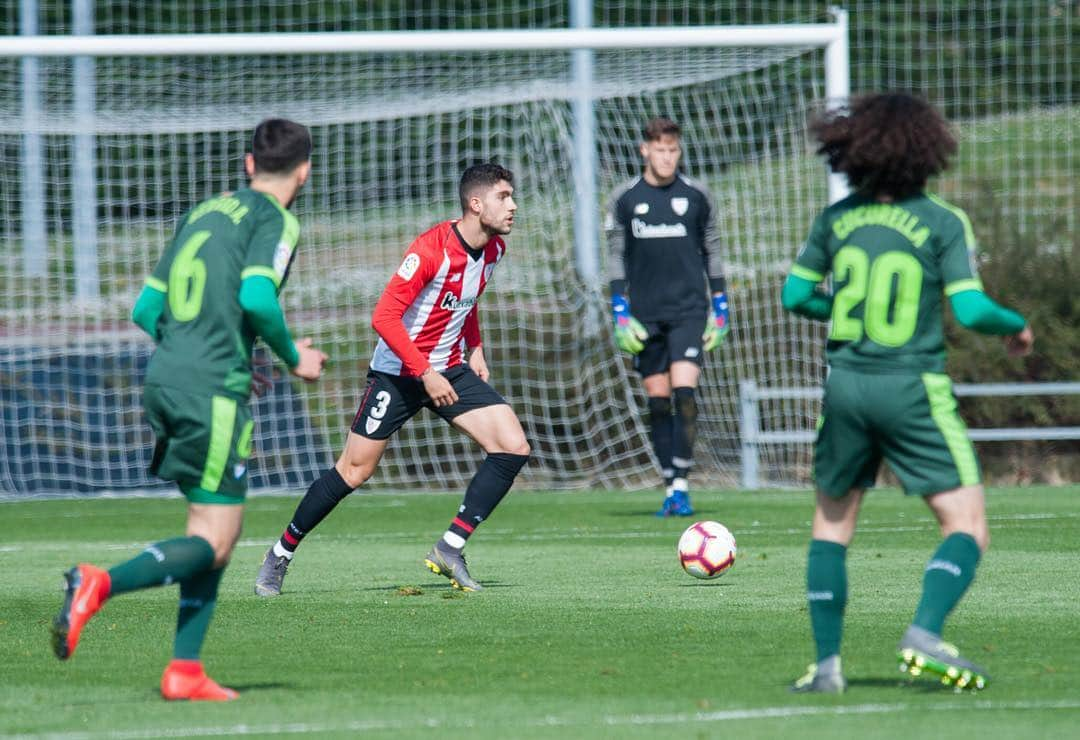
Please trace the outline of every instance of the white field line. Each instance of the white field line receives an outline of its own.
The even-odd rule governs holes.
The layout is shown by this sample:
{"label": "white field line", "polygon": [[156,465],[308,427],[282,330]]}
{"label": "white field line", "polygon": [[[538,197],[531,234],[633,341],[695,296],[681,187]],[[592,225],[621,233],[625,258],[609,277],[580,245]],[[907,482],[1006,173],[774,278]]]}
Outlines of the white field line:
{"label": "white field line", "polygon": [[[951,701],[938,704],[858,704],[842,706],[780,706],[736,709],[691,713],[606,715],[594,718],[566,718],[550,716],[525,721],[519,726],[534,727],[584,727],[651,726],[693,723],[714,723],[807,717],[886,714],[910,712],[975,710],[980,711],[1029,711],[1080,710],[1080,700],[999,702],[974,699],[970,701]],[[294,734],[424,730],[484,729],[487,725],[467,719],[444,719],[429,717],[411,721],[393,720],[364,720],[316,723],[246,724],[175,728],[149,727],[135,730],[90,732],[86,731],[0,736],[14,740],[137,740],[141,738],[207,737],[242,735],[290,735]]]}
{"label": "white field line", "polygon": [[[540,528],[525,533],[512,529],[484,529],[485,539],[499,541],[528,542],[541,542],[575,540],[627,540],[665,538],[672,533],[652,530],[613,532]],[[108,551],[142,549],[150,542],[112,542],[65,540],[44,541],[0,546],[0,553],[25,552],[65,552],[71,550],[104,550]],[[319,538],[323,544],[360,541],[386,543],[391,542],[427,542],[431,534],[417,531],[403,532],[373,531]],[[1047,524],[1024,524],[1025,528],[1050,528],[1056,520],[1080,518],[1080,513],[1032,513],[992,516],[987,518],[999,528],[1014,522],[1047,522]],[[806,527],[794,528],[780,528],[752,526],[741,529],[737,534],[741,542],[751,541],[758,534],[808,536],[810,523],[806,522]],[[881,526],[865,525],[858,528],[859,533],[897,533],[926,531],[933,521],[927,518],[923,523],[900,526]],[[236,545],[240,548],[265,548],[272,539],[242,539]]]}

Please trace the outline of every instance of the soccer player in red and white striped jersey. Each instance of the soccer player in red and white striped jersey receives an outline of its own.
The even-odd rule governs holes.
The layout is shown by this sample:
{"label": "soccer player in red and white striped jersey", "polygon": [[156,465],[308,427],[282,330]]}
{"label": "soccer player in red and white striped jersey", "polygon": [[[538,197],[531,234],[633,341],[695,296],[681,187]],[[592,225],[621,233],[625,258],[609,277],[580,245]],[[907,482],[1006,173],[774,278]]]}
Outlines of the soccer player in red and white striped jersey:
{"label": "soccer player in red and white striped jersey", "polygon": [[528,459],[530,448],[519,420],[507,402],[488,384],[489,372],[482,345],[477,302],[506,250],[502,237],[510,233],[517,207],[513,199],[513,175],[509,170],[492,163],[469,167],[458,184],[463,213],[461,219],[440,223],[414,240],[373,311],[372,326],[380,337],[369,369],[367,385],[340,460],[311,485],[279,541],[267,552],[254,585],[257,595],[278,596],[288,564],[301,540],[350,492],[371,477],[392,435],[425,406],[473,438],[488,454],[467,488],[457,515],[425,560],[426,565],[462,590],[477,591],[483,587],[469,575],[462,551],[467,539],[497,506]]}

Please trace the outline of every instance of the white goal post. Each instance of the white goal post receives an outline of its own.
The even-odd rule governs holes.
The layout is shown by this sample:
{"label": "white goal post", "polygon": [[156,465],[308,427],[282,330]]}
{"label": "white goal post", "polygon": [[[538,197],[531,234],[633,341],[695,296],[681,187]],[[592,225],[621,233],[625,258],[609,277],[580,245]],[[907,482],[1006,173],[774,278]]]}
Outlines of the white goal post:
{"label": "white goal post", "polygon": [[[297,273],[283,297],[291,323],[341,357],[324,386],[261,403],[258,409],[284,419],[257,436],[252,478],[266,488],[295,487],[332,458],[355,403],[372,337],[365,327],[375,297],[410,238],[434,221],[453,215],[451,186],[462,162],[499,158],[521,176],[525,221],[510,238],[511,264],[495,279],[481,315],[486,341],[507,379],[500,389],[519,411],[537,450],[524,482],[542,488],[653,486],[655,475],[643,423],[639,383],[592,318],[603,310],[598,213],[614,185],[640,167],[634,147],[645,117],[667,112],[684,125],[687,172],[719,190],[731,244],[730,276],[738,333],[706,368],[698,474],[718,485],[738,481],[738,381],[807,382],[821,366],[804,355],[818,340],[811,329],[792,328],[776,307],[775,285],[816,209],[847,191],[806,149],[804,115],[819,106],[844,104],[849,94],[847,12],[835,9],[832,23],[664,28],[580,28],[549,30],[3,37],[0,48],[0,151],[25,152],[28,137],[40,138],[65,180],[49,189],[51,226],[45,245],[21,236],[17,191],[0,191],[0,229],[6,281],[0,310],[0,368],[45,382],[48,392],[12,391],[30,420],[0,428],[0,437],[35,432],[8,442],[0,467],[0,497],[24,493],[23,478],[45,481],[28,488],[128,489],[155,484],[125,451],[149,449],[149,430],[139,428],[137,377],[151,347],[124,323],[134,296],[183,209],[214,191],[238,185],[235,158],[253,124],[266,115],[285,115],[310,125],[316,133],[316,173],[297,204],[303,242]],[[399,438],[400,453],[382,467],[380,483],[400,487],[457,486],[471,471],[473,450],[426,419]],[[65,427],[76,385],[96,410],[115,403],[123,419],[101,410],[101,433],[84,434],[89,413]],[[798,481],[801,452],[778,452],[770,480]],[[17,64],[39,59],[50,90],[18,81]],[[88,241],[71,220],[87,201],[99,220]],[[48,251],[47,274],[38,274],[16,256]],[[80,464],[55,463],[48,455],[65,446]],[[87,358],[103,348],[111,358],[104,369]],[[812,411],[797,409],[797,425],[812,423]],[[303,437],[302,449],[287,443],[293,432]],[[565,254],[560,243],[572,215]],[[79,376],[65,388],[64,371]]]}
{"label": "white goal post", "polygon": [[[824,47],[825,90],[827,105],[843,104],[850,96],[850,80],[847,11],[835,6],[829,10],[835,21],[827,24],[777,24],[773,25],[640,28],[577,28],[571,29],[484,31],[369,32],[246,34],[203,34],[37,36],[0,38],[0,57],[82,57],[301,55],[321,54],[419,52],[545,51],[619,49],[798,47]],[[848,192],[844,176],[829,173],[830,203],[839,199]],[[579,266],[583,260],[590,265],[583,278],[594,278],[593,270],[600,264],[597,257],[579,254]],[[594,148],[586,140],[580,148],[586,151]],[[589,210],[590,203],[578,203],[579,210]],[[595,250],[596,242],[591,239],[587,247]],[[587,89],[580,91],[586,98],[592,96]]]}

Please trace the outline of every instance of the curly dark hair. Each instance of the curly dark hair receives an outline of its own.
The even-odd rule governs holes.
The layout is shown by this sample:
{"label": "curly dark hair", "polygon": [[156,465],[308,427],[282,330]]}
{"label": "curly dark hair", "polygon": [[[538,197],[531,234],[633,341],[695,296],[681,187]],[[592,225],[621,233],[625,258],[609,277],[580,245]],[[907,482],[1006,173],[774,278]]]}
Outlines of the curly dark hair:
{"label": "curly dark hair", "polygon": [[944,117],[924,99],[907,93],[890,92],[856,97],[847,108],[821,112],[809,124],[810,133],[820,144],[818,153],[824,155],[832,171],[845,174],[853,188],[868,196],[885,195],[899,200],[920,191],[929,178],[947,169],[949,157],[957,150],[957,143]]}

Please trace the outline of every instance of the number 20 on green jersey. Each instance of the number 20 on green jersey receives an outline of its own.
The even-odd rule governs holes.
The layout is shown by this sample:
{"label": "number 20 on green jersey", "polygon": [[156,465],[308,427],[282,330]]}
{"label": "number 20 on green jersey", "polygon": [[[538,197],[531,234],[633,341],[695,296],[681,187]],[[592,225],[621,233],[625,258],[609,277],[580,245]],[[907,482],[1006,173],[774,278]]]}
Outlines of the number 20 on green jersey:
{"label": "number 20 on green jersey", "polygon": [[836,292],[834,298],[830,339],[837,341],[859,341],[865,336],[880,345],[890,347],[902,347],[914,336],[918,320],[919,303],[923,280],[923,269],[917,258],[907,252],[895,251],[884,252],[871,260],[866,250],[853,243],[841,248],[833,259],[833,279],[842,286]]}

